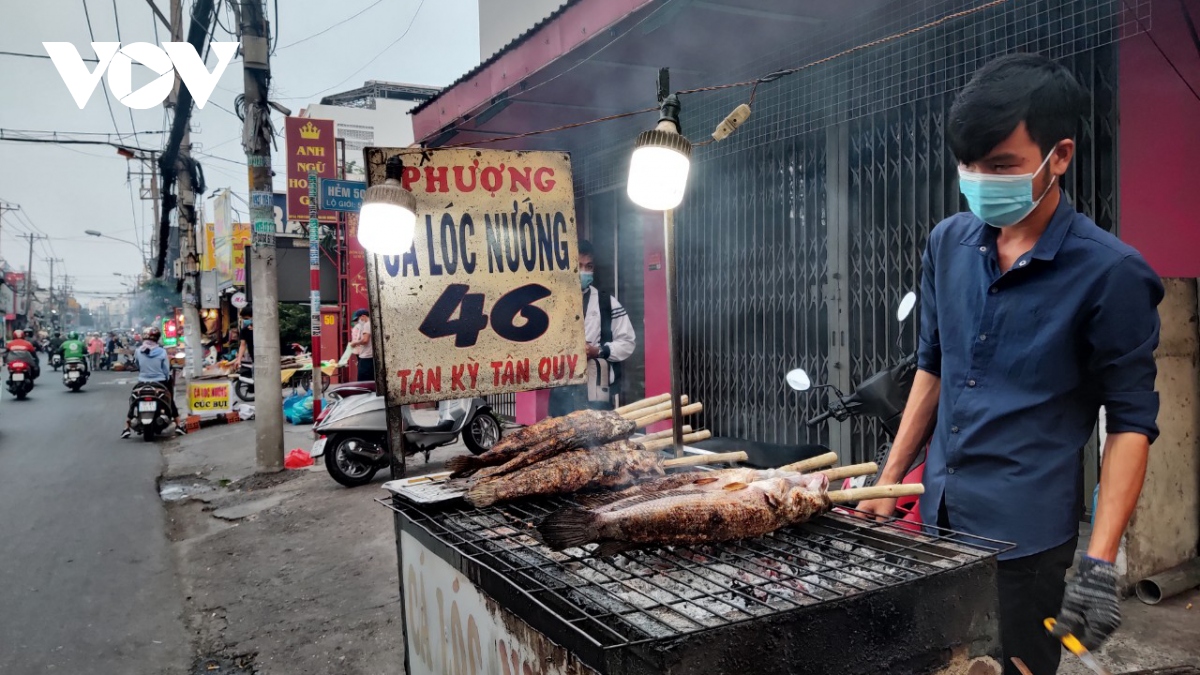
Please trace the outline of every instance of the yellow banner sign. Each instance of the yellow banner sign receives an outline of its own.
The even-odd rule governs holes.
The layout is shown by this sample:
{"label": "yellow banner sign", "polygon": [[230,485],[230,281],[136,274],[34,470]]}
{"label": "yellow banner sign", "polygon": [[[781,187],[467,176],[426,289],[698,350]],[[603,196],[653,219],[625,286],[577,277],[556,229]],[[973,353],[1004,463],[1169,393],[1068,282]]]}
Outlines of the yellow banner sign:
{"label": "yellow banner sign", "polygon": [[501,392],[523,391],[585,382],[586,361],[577,255],[577,232],[570,161],[567,153],[466,149],[367,148],[368,184],[383,182],[386,158],[400,154],[404,165],[402,183],[416,195],[418,219],[413,246],[404,255],[375,257],[385,349],[388,400],[392,404],[462,398]]}
{"label": "yellow banner sign", "polygon": [[188,407],[191,414],[201,415],[210,414],[222,414],[232,411],[232,385],[229,381],[217,380],[209,381],[194,381],[188,383]]}

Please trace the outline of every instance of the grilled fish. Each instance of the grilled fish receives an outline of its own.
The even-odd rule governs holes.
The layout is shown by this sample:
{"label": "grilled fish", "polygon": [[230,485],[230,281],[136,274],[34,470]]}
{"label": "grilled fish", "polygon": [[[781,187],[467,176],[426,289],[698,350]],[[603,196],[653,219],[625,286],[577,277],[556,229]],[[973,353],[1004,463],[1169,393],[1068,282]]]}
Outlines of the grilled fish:
{"label": "grilled fish", "polygon": [[[505,436],[490,450],[477,456],[462,456],[453,458],[447,462],[447,468],[451,470],[453,478],[470,475],[487,467],[507,467],[503,470],[492,471],[488,475],[505,473],[555,455],[566,450],[600,444],[628,436],[636,429],[636,423],[625,419],[613,411],[581,410],[564,416],[546,419]],[[515,464],[511,462],[531,453],[530,457]]]}
{"label": "grilled fish", "polygon": [[695,487],[634,496],[593,509],[569,508],[550,514],[537,527],[546,545],[556,550],[600,542],[595,555],[606,556],[637,546],[710,543],[761,536],[784,526],[805,521],[832,507],[825,491],[827,481],[822,474],[783,473],[775,477],[750,483],[713,481],[699,484]]}
{"label": "grilled fish", "polygon": [[524,497],[569,494],[583,490],[622,487],[646,478],[663,476],[662,458],[659,453],[645,449],[641,444],[624,439],[596,448],[570,450],[515,471],[491,477],[480,477],[468,491],[465,498],[474,505],[480,507]]}

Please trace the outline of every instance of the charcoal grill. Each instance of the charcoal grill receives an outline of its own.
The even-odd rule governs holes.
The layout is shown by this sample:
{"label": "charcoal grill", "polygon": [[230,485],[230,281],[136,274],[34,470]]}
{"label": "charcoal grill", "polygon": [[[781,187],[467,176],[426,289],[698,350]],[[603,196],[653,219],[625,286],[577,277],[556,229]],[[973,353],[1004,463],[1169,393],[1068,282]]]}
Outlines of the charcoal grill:
{"label": "charcoal grill", "polygon": [[614,674],[703,673],[920,673],[951,672],[974,657],[999,660],[995,557],[1005,544],[946,530],[919,535],[896,523],[878,523],[831,513],[761,538],[717,545],[647,549],[600,560],[581,548],[556,553],[537,543],[533,524],[552,511],[575,503],[564,497],[485,507],[419,505],[393,498],[379,501],[395,511],[405,617],[407,672]]}

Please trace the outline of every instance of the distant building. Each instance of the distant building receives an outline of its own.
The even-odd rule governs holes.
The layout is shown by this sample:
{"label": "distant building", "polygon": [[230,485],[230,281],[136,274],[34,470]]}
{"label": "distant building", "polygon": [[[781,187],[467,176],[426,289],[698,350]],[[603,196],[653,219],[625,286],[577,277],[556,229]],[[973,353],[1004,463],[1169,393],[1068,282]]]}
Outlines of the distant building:
{"label": "distant building", "polygon": [[323,97],[320,103],[307,106],[298,116],[334,120],[336,137],[345,139],[346,175],[350,180],[365,180],[365,170],[363,164],[363,148],[373,146],[401,147],[412,144],[414,140],[411,118],[408,113],[410,109],[430,98],[438,92],[439,88],[371,80],[359,88]]}

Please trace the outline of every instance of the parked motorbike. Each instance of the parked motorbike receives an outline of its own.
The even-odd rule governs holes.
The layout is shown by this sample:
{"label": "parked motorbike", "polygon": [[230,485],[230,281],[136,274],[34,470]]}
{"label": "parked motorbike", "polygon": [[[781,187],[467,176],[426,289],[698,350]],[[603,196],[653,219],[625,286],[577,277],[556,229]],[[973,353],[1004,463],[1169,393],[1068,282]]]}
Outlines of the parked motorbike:
{"label": "parked motorbike", "polygon": [[34,384],[33,368],[28,361],[19,359],[12,359],[7,362],[6,366],[8,373],[6,384],[8,391],[18,400],[24,400],[28,394],[32,391]]}
{"label": "parked motorbike", "polygon": [[54,371],[58,371],[62,367],[63,363],[63,357],[61,353],[55,353],[50,357],[50,362]]}
{"label": "parked motorbike", "polygon": [[245,402],[250,403],[254,402],[255,398],[254,381],[254,371],[253,364],[249,363],[243,363],[239,368],[237,379],[234,387],[235,393],[239,399]]}
{"label": "parked motorbike", "polygon": [[130,426],[134,433],[140,434],[146,442],[150,442],[163,433],[174,423],[171,413],[171,393],[168,388],[159,383],[144,382],[136,385],[131,393],[130,418]]}
{"label": "parked motorbike", "polygon": [[[350,488],[369,483],[378,470],[390,465],[387,441],[386,406],[384,398],[375,394],[363,394],[340,399],[333,404],[327,416],[313,427],[320,437],[314,444],[312,452],[313,459],[323,456],[326,469],[334,480]],[[481,398],[441,401],[438,405],[439,420],[435,425],[422,425],[414,421],[409,405],[401,408],[405,426],[406,457],[423,451],[427,462],[433,449],[454,443],[460,436],[468,449],[474,454],[486,452],[498,442],[501,436],[500,424],[486,401]]]}
{"label": "parked motorbike", "polygon": [[[806,421],[810,427],[832,418],[842,422],[854,417],[864,417],[877,420],[890,440],[878,449],[875,460],[880,471],[873,475],[846,480],[842,488],[859,487],[873,485],[886,464],[891,445],[899,429],[903,413],[917,368],[917,360],[915,352],[894,365],[867,378],[848,396],[831,384],[813,385],[807,373],[802,369],[791,370],[786,377],[788,385],[796,391],[829,390],[831,394],[826,403],[826,411]],[[913,527],[921,523],[918,505],[919,497],[901,497],[897,503],[895,518]],[[923,478],[926,449],[922,448],[902,483],[920,483]],[[904,296],[897,310],[897,321],[904,322],[916,306],[916,295],[911,292]]]}
{"label": "parked motorbike", "polygon": [[73,359],[68,359],[63,368],[63,383],[69,389],[74,392],[79,391],[88,381],[90,374],[82,359]]}

